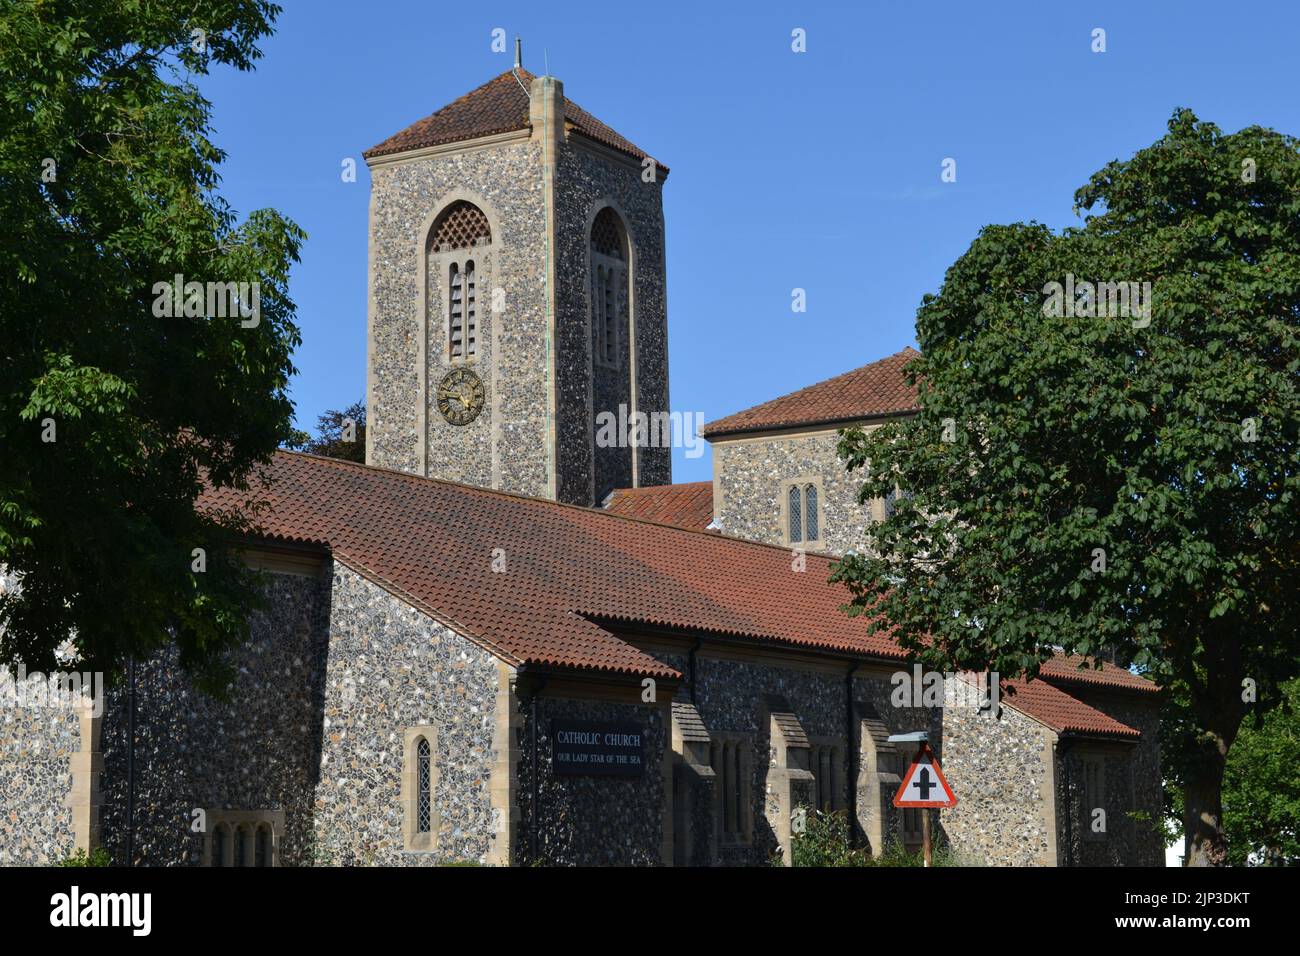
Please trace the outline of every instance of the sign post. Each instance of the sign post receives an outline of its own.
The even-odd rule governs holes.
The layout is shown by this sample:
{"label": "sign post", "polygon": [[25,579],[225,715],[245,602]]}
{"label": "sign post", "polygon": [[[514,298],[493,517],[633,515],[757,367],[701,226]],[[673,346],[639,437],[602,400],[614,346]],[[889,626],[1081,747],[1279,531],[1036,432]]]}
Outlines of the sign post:
{"label": "sign post", "polygon": [[922,832],[924,865],[929,868],[933,865],[930,815],[928,810],[956,806],[958,800],[943,775],[935,755],[928,745],[928,733],[921,732],[916,734],[890,736],[891,741],[920,742],[920,748],[915,759],[904,776],[893,803],[898,808],[913,808],[922,810]]}

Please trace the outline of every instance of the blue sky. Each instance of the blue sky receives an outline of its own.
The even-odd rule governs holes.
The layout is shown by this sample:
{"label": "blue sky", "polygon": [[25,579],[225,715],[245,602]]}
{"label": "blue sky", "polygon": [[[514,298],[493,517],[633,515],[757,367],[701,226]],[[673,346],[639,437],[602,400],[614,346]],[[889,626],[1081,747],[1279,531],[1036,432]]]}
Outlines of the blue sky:
{"label": "blue sky", "polygon": [[[511,66],[513,52],[491,52],[492,29],[523,35],[525,67],[561,78],[567,95],[672,168],[665,190],[671,391],[674,409],[714,419],[913,345],[915,309],[985,224],[1037,220],[1057,228],[1073,223],[1072,194],[1097,169],[1156,140],[1175,107],[1185,106],[1228,131],[1256,123],[1300,135],[1300,85],[1295,72],[1300,5],[1289,0],[1230,5],[1201,2],[1035,2],[677,3],[432,3],[427,0],[279,0],[285,9],[255,73],[217,72],[202,85],[213,104],[217,143],[228,152],[222,192],[240,213],[275,206],[310,234],[290,284],[304,338],[292,391],[301,426],[364,395],[368,176],[360,152]],[[676,450],[674,480],[710,478],[709,456],[690,460]],[[339,174],[344,157],[358,160],[358,182],[343,183]],[[807,312],[791,312],[791,289],[807,290]],[[943,159],[956,159],[957,182],[940,182]],[[793,29],[806,30],[807,53],[791,52]],[[1091,52],[1093,29],[1106,30],[1106,53]]]}

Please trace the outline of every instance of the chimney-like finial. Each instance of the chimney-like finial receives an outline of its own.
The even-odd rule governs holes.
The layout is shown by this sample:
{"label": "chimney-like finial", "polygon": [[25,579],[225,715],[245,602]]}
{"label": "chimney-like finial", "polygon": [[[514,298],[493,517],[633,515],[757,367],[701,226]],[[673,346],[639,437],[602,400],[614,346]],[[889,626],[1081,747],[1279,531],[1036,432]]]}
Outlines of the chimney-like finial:
{"label": "chimney-like finial", "polygon": [[516,69],[522,68],[522,53],[521,38],[517,35],[515,46],[515,61],[514,65]]}

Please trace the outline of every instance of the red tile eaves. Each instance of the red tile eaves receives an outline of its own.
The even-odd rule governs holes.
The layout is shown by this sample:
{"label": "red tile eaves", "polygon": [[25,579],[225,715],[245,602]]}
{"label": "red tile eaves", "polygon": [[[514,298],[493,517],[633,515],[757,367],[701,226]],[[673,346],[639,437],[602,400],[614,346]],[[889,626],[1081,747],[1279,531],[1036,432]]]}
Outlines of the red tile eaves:
{"label": "red tile eaves", "polygon": [[1154,682],[1118,665],[1079,655],[1068,655],[1059,653],[1041,665],[1040,676],[1049,682],[1056,683],[1080,684],[1105,689],[1146,694],[1159,694],[1161,688]]}
{"label": "red tile eaves", "polygon": [[1141,737],[1140,732],[1079,700],[1044,680],[1027,681],[1017,679],[1001,681],[1002,702],[1034,718],[1058,733],[1135,740]]}
{"label": "red tile eaves", "polygon": [[701,432],[710,439],[737,433],[829,423],[844,423],[878,416],[907,413],[918,409],[918,390],[905,381],[904,368],[921,353],[909,347],[888,357],[707,424]]}

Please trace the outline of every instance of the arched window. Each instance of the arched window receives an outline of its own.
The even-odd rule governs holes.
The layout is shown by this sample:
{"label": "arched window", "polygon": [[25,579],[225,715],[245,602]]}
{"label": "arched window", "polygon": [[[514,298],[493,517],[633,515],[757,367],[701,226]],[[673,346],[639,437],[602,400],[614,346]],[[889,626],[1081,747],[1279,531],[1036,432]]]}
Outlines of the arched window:
{"label": "arched window", "polygon": [[220,824],[213,830],[210,864],[215,867],[222,867],[228,865],[228,846],[230,834],[229,828],[224,824]]}
{"label": "arched window", "polygon": [[403,735],[402,753],[401,798],[402,835],[404,850],[412,852],[436,852],[440,825],[440,812],[434,796],[438,788],[439,768],[435,758],[438,751],[438,727],[434,724],[424,724],[405,728]]}
{"label": "arched window", "polygon": [[739,741],[732,745],[733,777],[734,782],[733,791],[733,797],[734,807],[732,812],[733,828],[736,838],[740,839],[744,827],[745,815],[744,796],[746,789],[742,760],[741,745]]}
{"label": "arched window", "polygon": [[273,867],[277,865],[279,836],[284,830],[284,810],[211,808],[205,810],[209,827],[204,851],[206,864],[215,867]]}
{"label": "arched window", "polygon": [[628,269],[629,254],[625,229],[617,213],[611,207],[603,207],[593,221],[591,237],[592,267],[592,297],[591,302],[593,345],[593,360],[599,365],[615,368],[619,367],[627,297]]}
{"label": "arched window", "polygon": [[270,827],[266,824],[260,824],[255,832],[254,865],[258,867],[270,867],[272,859],[272,835]]}
{"label": "arched window", "polygon": [[750,782],[748,778],[747,737],[736,735],[713,740],[710,745],[710,765],[716,776],[715,793],[721,830],[719,836],[724,843],[748,843],[751,839],[749,813]]}
{"label": "arched window", "polygon": [[723,750],[724,772],[724,829],[727,834],[731,834],[736,831],[735,806],[735,794],[737,787],[737,779],[734,760],[735,750],[735,744],[729,742],[724,744]]}
{"label": "arched window", "polygon": [[446,276],[446,287],[444,296],[447,333],[447,357],[454,361],[468,360],[476,354],[479,320],[477,289],[483,278],[479,274],[485,248],[491,245],[491,228],[485,213],[471,202],[460,200],[449,205],[437,218],[430,233],[429,252],[431,259],[438,267],[435,272],[431,265],[430,275]]}
{"label": "arched window", "polygon": [[787,543],[793,546],[813,548],[821,545],[820,480],[816,478],[790,481],[785,484],[785,531]]}
{"label": "arched window", "polygon": [[791,485],[787,491],[788,503],[788,529],[790,543],[801,543],[804,539],[803,534],[801,489],[796,485]]}
{"label": "arched window", "polygon": [[417,832],[423,834],[431,832],[432,807],[431,790],[431,752],[428,740],[422,736],[417,742],[417,765],[416,769],[417,779]]}
{"label": "arched window", "polygon": [[819,536],[818,519],[818,495],[816,486],[811,484],[804,487],[805,505],[805,530],[804,541],[811,543],[818,541]]}

